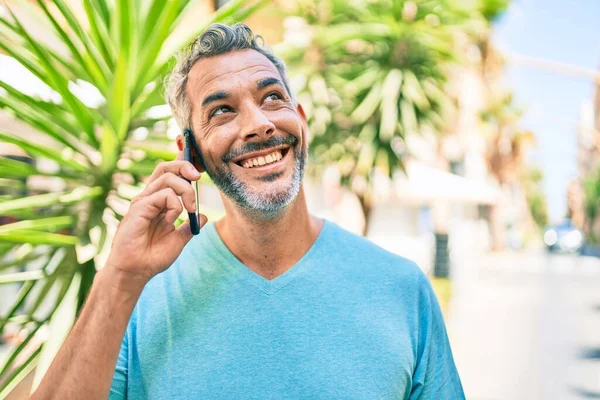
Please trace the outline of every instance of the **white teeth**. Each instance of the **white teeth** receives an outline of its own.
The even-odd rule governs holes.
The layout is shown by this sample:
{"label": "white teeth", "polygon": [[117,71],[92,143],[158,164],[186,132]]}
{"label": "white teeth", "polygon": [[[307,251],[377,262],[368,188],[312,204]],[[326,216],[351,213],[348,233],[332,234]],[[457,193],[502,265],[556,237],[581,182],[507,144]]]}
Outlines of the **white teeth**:
{"label": "white teeth", "polygon": [[258,166],[262,166],[268,164],[281,160],[283,157],[279,150],[268,155],[263,157],[259,157],[244,161],[241,165],[245,168],[250,168]]}

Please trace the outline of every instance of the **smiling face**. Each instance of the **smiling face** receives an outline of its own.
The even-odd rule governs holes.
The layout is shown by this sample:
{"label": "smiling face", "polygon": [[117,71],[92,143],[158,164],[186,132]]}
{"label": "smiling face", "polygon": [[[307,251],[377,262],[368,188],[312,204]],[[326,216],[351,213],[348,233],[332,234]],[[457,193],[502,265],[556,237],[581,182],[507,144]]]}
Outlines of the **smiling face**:
{"label": "smiling face", "polygon": [[186,90],[192,105],[192,129],[201,149],[206,171],[219,189],[239,206],[250,212],[266,217],[276,216],[294,201],[300,190],[306,159],[306,120],[301,107],[293,104],[290,94],[286,91],[276,67],[262,54],[254,50],[241,50],[199,60],[191,69]]}

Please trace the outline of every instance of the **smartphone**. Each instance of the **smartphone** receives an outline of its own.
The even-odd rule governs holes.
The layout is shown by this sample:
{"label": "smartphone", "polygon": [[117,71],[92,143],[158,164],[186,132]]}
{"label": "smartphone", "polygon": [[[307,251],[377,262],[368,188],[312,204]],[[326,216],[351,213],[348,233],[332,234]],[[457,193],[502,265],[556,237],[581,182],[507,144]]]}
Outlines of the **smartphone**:
{"label": "smartphone", "polygon": [[[194,156],[194,151],[200,155],[198,146],[192,133],[190,129],[185,129],[183,133],[183,141],[184,145],[183,150],[184,156],[184,160],[191,162],[194,166],[195,157]],[[190,222],[190,226],[192,234],[195,235],[199,234],[200,229],[198,217],[198,203],[199,205],[198,196],[198,183],[199,182],[195,181],[195,185],[196,205],[197,206],[196,213],[192,213],[188,212],[188,217]],[[191,184],[191,183],[188,179],[184,178],[187,182]]]}

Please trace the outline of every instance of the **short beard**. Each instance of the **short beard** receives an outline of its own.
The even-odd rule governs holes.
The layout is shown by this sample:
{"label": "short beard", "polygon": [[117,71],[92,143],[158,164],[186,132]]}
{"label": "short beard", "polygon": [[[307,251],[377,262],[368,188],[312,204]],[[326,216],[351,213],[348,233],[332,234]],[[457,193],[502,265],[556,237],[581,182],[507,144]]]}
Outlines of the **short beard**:
{"label": "short beard", "polygon": [[[285,138],[277,138],[273,137],[263,144],[253,144],[246,146],[245,150],[232,152],[223,157],[226,167],[210,167],[205,164],[205,170],[218,189],[254,218],[265,220],[272,219],[282,214],[295,199],[299,193],[305,170],[307,155],[305,150],[298,144],[298,140],[292,135]],[[280,192],[263,194],[257,193],[245,183],[237,178],[227,164],[231,159],[247,152],[275,147],[282,144],[290,144],[289,151],[294,158],[294,166],[290,185]],[[281,176],[284,172],[278,172],[261,177],[263,181],[272,182]]]}

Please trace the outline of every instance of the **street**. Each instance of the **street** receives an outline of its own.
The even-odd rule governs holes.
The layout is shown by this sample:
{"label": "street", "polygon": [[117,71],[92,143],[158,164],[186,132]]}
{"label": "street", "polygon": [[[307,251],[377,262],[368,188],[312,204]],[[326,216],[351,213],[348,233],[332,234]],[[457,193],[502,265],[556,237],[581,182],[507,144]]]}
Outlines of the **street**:
{"label": "street", "polygon": [[543,249],[521,253],[497,253],[475,257],[453,257],[453,294],[446,317],[449,334],[457,366],[462,379],[467,400],[531,400],[535,399],[554,400],[600,399],[600,259],[565,255],[548,255]]}

